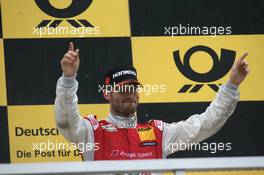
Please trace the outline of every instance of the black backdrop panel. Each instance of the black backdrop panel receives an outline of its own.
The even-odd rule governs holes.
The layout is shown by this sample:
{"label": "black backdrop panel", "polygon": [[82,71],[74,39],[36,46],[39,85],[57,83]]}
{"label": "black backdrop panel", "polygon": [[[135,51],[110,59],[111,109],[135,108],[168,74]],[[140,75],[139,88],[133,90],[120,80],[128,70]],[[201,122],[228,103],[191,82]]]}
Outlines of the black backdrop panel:
{"label": "black backdrop panel", "polygon": [[101,93],[99,93],[99,87],[103,82],[103,76],[108,69],[113,66],[123,64],[128,64],[132,65],[130,38],[90,38],[88,39],[16,39],[4,40],[5,58],[5,62],[6,68],[8,105],[52,104],[54,103],[55,95],[56,82],[62,73],[60,66],[60,61],[64,54],[68,49],[68,43],[71,41],[75,43],[75,47],[80,49],[80,57],[81,62],[77,80],[80,80],[78,94],[82,94],[79,97],[79,103],[83,103],[87,104],[92,103],[106,103]]}
{"label": "black backdrop panel", "polygon": [[[235,111],[229,119],[221,130],[213,136],[203,142],[210,143],[220,143],[218,142],[226,143],[231,142],[231,151],[218,151],[215,153],[210,153],[210,151],[189,151],[191,150],[177,152],[169,157],[193,157],[228,156],[264,156],[264,136],[263,127],[264,119],[260,114],[264,114],[264,102],[257,101],[239,102]],[[153,118],[163,120],[169,123],[178,121],[185,120],[193,114],[198,114],[204,112],[210,103],[205,102],[203,103],[164,103],[156,104],[152,103],[144,104],[140,104],[138,112],[139,121],[145,122]]]}
{"label": "black backdrop panel", "polygon": [[9,135],[8,124],[7,111],[7,107],[5,106],[0,106],[0,138],[1,142],[0,147],[0,163],[10,163],[10,159],[9,142]]}
{"label": "black backdrop panel", "polygon": [[185,26],[198,26],[200,27],[225,26],[223,27],[232,26],[232,34],[264,34],[264,1],[260,0],[254,0],[256,1],[248,0],[233,1],[227,0],[216,1],[206,0],[176,0],[157,1],[149,0],[129,0],[132,36],[163,36],[165,32],[164,27],[170,27],[182,25]]}

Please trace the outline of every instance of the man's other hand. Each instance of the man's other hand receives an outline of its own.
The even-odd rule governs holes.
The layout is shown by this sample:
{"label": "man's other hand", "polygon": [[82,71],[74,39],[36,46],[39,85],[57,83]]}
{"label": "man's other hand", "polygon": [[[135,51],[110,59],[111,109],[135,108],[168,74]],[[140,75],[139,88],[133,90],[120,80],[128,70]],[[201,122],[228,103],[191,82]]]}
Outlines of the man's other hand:
{"label": "man's other hand", "polygon": [[249,53],[244,53],[233,65],[232,67],[230,76],[229,81],[233,84],[239,86],[241,82],[243,82],[250,70],[249,71],[248,63],[244,60],[245,58],[248,54]]}

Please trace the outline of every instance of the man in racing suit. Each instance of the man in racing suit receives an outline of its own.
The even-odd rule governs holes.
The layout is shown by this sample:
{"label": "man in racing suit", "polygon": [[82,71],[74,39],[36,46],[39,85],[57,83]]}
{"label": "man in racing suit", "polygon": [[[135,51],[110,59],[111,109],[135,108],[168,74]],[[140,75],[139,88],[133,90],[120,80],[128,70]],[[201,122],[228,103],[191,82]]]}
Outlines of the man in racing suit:
{"label": "man in racing suit", "polygon": [[[112,91],[110,92],[104,91],[103,95],[110,105],[110,112],[106,120],[98,121],[94,115],[90,115],[85,117],[81,117],[78,111],[78,99],[76,93],[78,88],[78,84],[76,77],[80,62],[78,49],[75,50],[73,43],[69,43],[69,50],[64,56],[61,61],[61,65],[63,74],[59,79],[57,83],[55,106],[55,118],[57,127],[64,137],[71,142],[78,144],[80,143],[94,145],[93,149],[83,150],[83,160],[100,160],[135,159],[152,159],[163,158],[179,150],[179,147],[174,147],[170,145],[186,143],[197,143],[211,136],[221,129],[224,124],[234,111],[239,98],[238,86],[246,77],[249,72],[248,63],[243,59],[247,56],[247,52],[233,64],[230,76],[229,81],[221,86],[214,99],[206,110],[206,111],[200,114],[194,114],[184,121],[174,122],[170,124],[159,120],[152,120],[145,124],[141,124],[137,123],[136,108],[137,110],[139,96],[137,91],[127,92],[129,91],[119,92]],[[137,86],[141,86],[137,79],[135,68],[131,66],[120,66],[109,71],[104,80],[106,85],[111,85],[116,84],[120,86],[130,85]]]}

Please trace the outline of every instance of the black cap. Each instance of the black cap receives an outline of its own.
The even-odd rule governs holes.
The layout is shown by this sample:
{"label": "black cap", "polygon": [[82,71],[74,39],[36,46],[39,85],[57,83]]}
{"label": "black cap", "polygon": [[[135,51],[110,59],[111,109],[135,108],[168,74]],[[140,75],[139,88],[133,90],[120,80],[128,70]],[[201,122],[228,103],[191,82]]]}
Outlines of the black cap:
{"label": "black cap", "polygon": [[124,65],[122,66],[118,66],[113,68],[108,71],[104,78],[104,81],[105,85],[112,85],[117,84],[115,85],[129,84],[133,83],[142,86],[140,82],[138,81],[137,77],[137,73],[136,69],[132,66],[128,65]]}

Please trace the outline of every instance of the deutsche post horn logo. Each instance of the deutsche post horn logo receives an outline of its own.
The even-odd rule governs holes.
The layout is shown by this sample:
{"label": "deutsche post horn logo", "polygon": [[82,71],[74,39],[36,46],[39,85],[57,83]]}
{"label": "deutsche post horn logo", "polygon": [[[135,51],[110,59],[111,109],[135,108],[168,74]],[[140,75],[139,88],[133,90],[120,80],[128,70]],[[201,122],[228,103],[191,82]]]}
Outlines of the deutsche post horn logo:
{"label": "deutsche post horn logo", "polygon": [[[179,49],[173,52],[174,60],[175,63],[180,72],[187,78],[194,81],[202,83],[207,83],[207,84],[210,88],[216,92],[218,91],[219,87],[217,84],[209,83],[219,79],[226,75],[231,68],[235,60],[236,52],[231,50],[225,49],[221,49],[220,59],[217,54],[214,50],[209,47],[201,45],[199,45],[191,48],[186,52],[183,59],[183,64],[181,61],[179,53]],[[196,52],[205,52],[210,55],[213,61],[213,64],[212,69],[205,73],[199,73],[192,69],[191,65],[190,64],[190,60],[191,56]],[[190,84],[186,84],[177,92],[180,93],[185,93],[190,89],[192,89],[188,92],[194,93],[199,91],[204,85],[205,84],[197,84],[192,87],[194,85]]]}
{"label": "deutsche post horn logo", "polygon": [[[72,0],[71,4],[67,7],[63,9],[59,9],[53,6],[49,1],[50,0],[35,0],[36,3],[39,8],[45,13],[50,16],[57,18],[67,18],[67,20],[66,21],[74,27],[77,28],[82,27],[82,25],[86,27],[93,27],[93,25],[89,23],[86,19],[77,19],[79,20],[69,19],[80,14],[86,10],[91,4],[93,0]],[[47,26],[55,28],[63,21],[62,19],[54,20],[50,20],[46,19],[48,20],[42,20],[38,25],[36,28],[46,27]]]}

